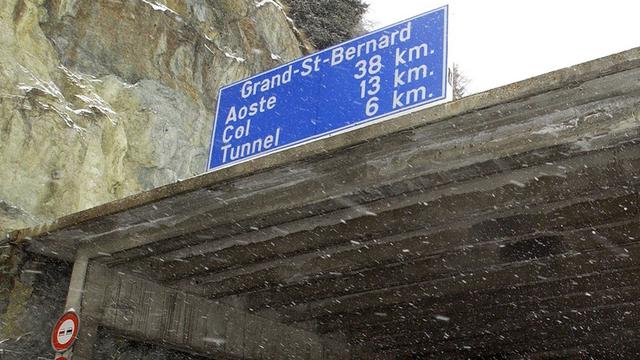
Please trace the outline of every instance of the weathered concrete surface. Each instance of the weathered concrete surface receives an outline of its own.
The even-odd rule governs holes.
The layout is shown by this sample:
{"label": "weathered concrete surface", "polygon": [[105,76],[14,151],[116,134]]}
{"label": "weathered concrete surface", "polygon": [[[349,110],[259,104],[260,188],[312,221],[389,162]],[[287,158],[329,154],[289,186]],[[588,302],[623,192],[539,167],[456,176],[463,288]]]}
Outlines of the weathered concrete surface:
{"label": "weathered concrete surface", "polygon": [[[629,51],[604,58],[469,97],[461,101],[446,104],[360,129],[248,162],[239,165],[158,188],[153,191],[133,195],[127,198],[64,217],[44,225],[17,232],[11,236],[19,239],[64,228],[70,240],[86,238],[82,232],[74,233],[67,228],[98,218],[111,216],[110,221],[118,222],[116,215],[128,209],[156,203],[173,196],[215,186],[220,191],[226,189],[222,186],[240,176],[246,177],[242,182],[249,184],[252,178],[258,179],[263,171],[311,157],[333,153],[339,149],[358,145],[372,147],[382,140],[374,140],[392,133],[397,133],[396,137],[404,141],[419,141],[410,137],[412,129],[436,130],[447,127],[450,134],[454,125],[446,120],[465,121],[472,141],[482,146],[489,125],[484,123],[488,119],[502,115],[508,123],[506,112],[512,113],[524,105],[530,111],[534,109],[538,95],[542,100],[547,92],[555,92],[546,96],[555,97],[555,105],[560,102],[559,98],[566,99],[577,97],[578,103],[569,101],[564,106],[569,109],[580,102],[588,101],[594,94],[584,94],[580,84],[592,84],[591,88],[598,85],[592,81],[609,74],[620,74],[617,78],[629,78],[627,70],[636,69],[640,64],[640,49],[634,49]],[[534,133],[543,130],[550,119],[545,122],[538,121],[525,133],[520,134],[532,148],[550,144],[560,144],[575,140],[579,134],[570,134],[570,138],[564,139],[561,132]],[[497,140],[486,153],[478,152],[487,160],[502,155],[494,150],[502,147],[501,153],[522,151],[518,148],[505,148],[505,146],[528,146],[506,138],[511,141],[497,146]],[[228,200],[210,191],[204,191],[210,194],[205,198],[217,201],[202,201],[210,206],[223,208],[227,205],[216,199]],[[151,220],[144,215],[145,220],[164,221],[168,223],[180,221],[177,217],[159,216]],[[291,172],[290,178],[308,170],[298,169],[286,170],[279,173]],[[57,256],[72,260],[74,252],[64,252]],[[122,229],[115,233],[106,234],[113,238],[119,237],[126,229]],[[457,152],[450,155],[466,154],[468,150],[457,147]],[[439,151],[445,155],[448,148],[454,148],[454,142]],[[607,86],[617,86],[618,79],[613,79]],[[476,159],[459,158],[468,164]],[[95,234],[88,239],[94,241],[101,235]],[[624,81],[624,85],[634,86],[633,81]],[[438,142],[434,142],[431,147],[437,150]],[[534,139],[546,142],[531,144]],[[137,229],[144,228],[146,224],[140,224]],[[599,96],[608,97],[603,91]],[[369,173],[365,172],[360,177],[366,177]],[[454,131],[462,134],[462,128]],[[160,216],[162,211],[153,211]],[[365,144],[373,140],[375,144]],[[437,173],[439,169],[434,169],[432,173]],[[545,107],[554,106],[553,102]],[[439,140],[433,135],[433,141]],[[594,129],[586,128],[586,132]]]}
{"label": "weathered concrete surface", "polygon": [[[634,107],[636,84],[640,63],[640,48],[628,51],[473,96],[326,139],[159,188],[58,219],[50,223],[12,233],[13,238],[20,239],[51,232],[57,233],[31,242],[32,250],[72,260],[80,242],[96,244],[95,252],[114,253],[123,249],[146,244],[168,236],[205,228],[229,218],[238,220],[282,208],[294,208],[298,204],[312,204],[381,182],[391,182],[408,174],[430,174],[434,176],[484,162],[489,163],[501,158],[517,160],[516,155],[534,156],[537,149],[561,151],[566,147],[576,152],[607,147],[607,141],[633,140],[637,132],[637,114]],[[175,204],[181,202],[190,212],[184,215],[174,210]],[[369,152],[380,158],[363,160],[364,154]],[[620,112],[621,119],[610,116],[609,109]],[[87,232],[87,223],[93,222],[98,227]],[[210,218],[215,210],[221,219],[200,220]],[[337,203],[333,208],[344,208],[350,205]],[[586,112],[585,121],[580,120],[579,112]],[[416,146],[424,153],[411,152]],[[55,244],[56,250],[48,249],[48,244]],[[618,93],[627,94],[627,98],[619,98]],[[113,224],[123,224],[123,228],[114,228]],[[199,199],[197,204],[184,199]],[[287,202],[289,196],[295,203]]]}
{"label": "weathered concrete surface", "polygon": [[[83,319],[109,329],[116,333],[137,339],[145,340],[219,359],[301,359],[336,360],[349,358],[349,352],[344,343],[323,338],[315,334],[248,313],[239,309],[203,298],[167,288],[155,283],[122,273],[115,273],[101,265],[94,264],[89,272],[83,306]],[[92,359],[94,354],[84,353],[77,359]],[[93,342],[89,337],[80,341]]]}
{"label": "weathered concrete surface", "polygon": [[102,328],[99,331],[96,350],[92,359],[97,360],[204,360],[208,357],[204,357],[168,349],[164,346],[139,342],[119,336],[108,329]]}
{"label": "weathered concrete surface", "polygon": [[[355,347],[354,359],[503,357],[508,358],[637,358],[640,354],[637,338],[640,247],[640,48],[632,50],[377,124],[147,192],[11,234],[10,240],[35,252],[72,261],[80,245],[92,251],[93,260],[117,272],[144,277],[152,287],[175,288],[203,298],[243,307],[246,311],[326,334],[343,333]],[[164,335],[148,333],[149,341],[158,341]]]}

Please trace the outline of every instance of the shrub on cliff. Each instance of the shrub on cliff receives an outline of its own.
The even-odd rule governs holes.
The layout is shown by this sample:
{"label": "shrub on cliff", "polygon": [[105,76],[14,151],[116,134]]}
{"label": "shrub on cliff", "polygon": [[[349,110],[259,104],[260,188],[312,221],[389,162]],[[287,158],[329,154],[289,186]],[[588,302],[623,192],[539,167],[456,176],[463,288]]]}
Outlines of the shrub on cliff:
{"label": "shrub on cliff", "polygon": [[307,36],[317,49],[322,49],[349,39],[357,35],[359,26],[368,6],[361,0],[317,0],[313,1],[305,0],[283,0],[287,7],[288,13],[295,23]]}

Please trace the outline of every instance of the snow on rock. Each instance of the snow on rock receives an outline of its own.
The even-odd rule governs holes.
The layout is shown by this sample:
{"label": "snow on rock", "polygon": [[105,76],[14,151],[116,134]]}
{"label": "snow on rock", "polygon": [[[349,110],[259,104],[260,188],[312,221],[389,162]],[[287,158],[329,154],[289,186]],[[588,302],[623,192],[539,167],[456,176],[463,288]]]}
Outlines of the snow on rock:
{"label": "snow on rock", "polygon": [[21,70],[27,74],[31,77],[31,85],[20,83],[17,87],[27,93],[31,92],[35,90],[39,91],[45,94],[45,95],[49,95],[59,100],[64,100],[64,97],[59,89],[56,84],[51,81],[44,81],[40,79],[32,72],[23,66],[20,65]]}
{"label": "snow on rock", "polygon": [[169,12],[173,14],[178,15],[176,12],[169,8],[165,5],[150,1],[146,0],[140,0],[143,2],[151,6],[154,10],[164,12]]}
{"label": "snow on rock", "polygon": [[267,4],[271,4],[278,8],[279,10],[283,10],[283,8],[281,4],[274,0],[262,0],[255,5],[257,6],[255,7],[260,8],[266,5]]}
{"label": "snow on rock", "polygon": [[274,60],[278,61],[282,61],[282,57],[276,54],[271,53],[271,59]]}
{"label": "snow on rock", "polygon": [[35,104],[39,105],[42,109],[51,111],[58,115],[65,123],[69,128],[80,131],[85,130],[76,124],[68,113],[68,111],[77,114],[72,108],[71,104],[68,103],[59,88],[54,82],[42,80],[32,72],[23,66],[20,65],[21,70],[31,78],[30,84],[20,83],[18,84],[18,88],[23,91],[25,95],[33,96]]}
{"label": "snow on rock", "polygon": [[62,70],[67,79],[77,93],[73,97],[81,100],[83,104],[88,106],[80,107],[67,99],[63,94],[59,87],[52,81],[46,81],[42,80],[31,71],[23,66],[20,67],[24,73],[28,74],[31,79],[30,83],[19,83],[18,88],[26,94],[38,99],[34,101],[44,109],[51,111],[57,114],[65,123],[69,127],[75,130],[84,131],[85,129],[78,125],[72,118],[73,115],[82,116],[101,114],[106,116],[111,122],[115,124],[113,116],[117,114],[112,110],[111,106],[98,95],[93,88],[92,83],[99,83],[102,81],[90,76],[85,76],[74,72],[61,65],[57,67]]}
{"label": "snow on rock", "polygon": [[224,53],[227,58],[230,58],[240,63],[244,63],[246,60],[245,58],[239,57],[234,54],[228,52],[224,52]]}
{"label": "snow on rock", "polygon": [[214,51],[208,46],[205,44],[204,45],[204,46],[210,53],[215,55]]}
{"label": "snow on rock", "polygon": [[[107,116],[117,114],[112,109],[100,96],[96,94],[91,94],[94,96],[77,95],[75,96],[87,104],[89,108],[94,109],[103,114]],[[92,112],[94,111],[89,111]]]}

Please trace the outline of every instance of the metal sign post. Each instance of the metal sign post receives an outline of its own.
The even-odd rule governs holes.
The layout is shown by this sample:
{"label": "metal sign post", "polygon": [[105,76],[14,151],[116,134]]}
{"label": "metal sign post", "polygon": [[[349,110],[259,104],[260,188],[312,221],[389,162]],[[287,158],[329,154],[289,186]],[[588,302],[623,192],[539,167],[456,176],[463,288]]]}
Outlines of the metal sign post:
{"label": "metal sign post", "polygon": [[277,68],[225,87],[220,90],[207,170],[214,170],[355,128],[386,116],[444,99],[446,94],[448,7],[443,7],[291,62]]}

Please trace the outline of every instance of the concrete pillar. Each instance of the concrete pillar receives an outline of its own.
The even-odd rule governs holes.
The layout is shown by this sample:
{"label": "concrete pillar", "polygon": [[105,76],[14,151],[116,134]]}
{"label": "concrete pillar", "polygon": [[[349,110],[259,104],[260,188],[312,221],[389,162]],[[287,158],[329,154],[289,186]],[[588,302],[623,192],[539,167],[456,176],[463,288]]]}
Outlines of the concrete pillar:
{"label": "concrete pillar", "polygon": [[105,272],[106,269],[94,262],[89,262],[88,265],[86,279],[84,285],[84,291],[81,304],[82,313],[80,330],[78,339],[74,347],[73,360],[90,360],[94,358],[94,347],[96,343],[98,335],[98,328],[102,320],[104,310],[104,298],[105,288],[109,288],[109,282],[110,278]]}
{"label": "concrete pillar", "polygon": [[65,307],[66,311],[75,310],[80,316],[81,310],[82,298],[83,296],[85,281],[88,268],[89,259],[86,251],[80,249],[76,257],[73,268]]}
{"label": "concrete pillar", "polygon": [[65,307],[65,312],[73,310],[77,313],[80,320],[78,337],[72,349],[63,354],[68,359],[80,360],[84,359],[89,360],[92,358],[92,351],[96,336],[98,323],[91,320],[89,314],[92,307],[84,308],[83,304],[93,305],[90,301],[83,301],[85,298],[85,288],[89,266],[89,251],[81,247],[77,253],[74,263],[67,295]]}

